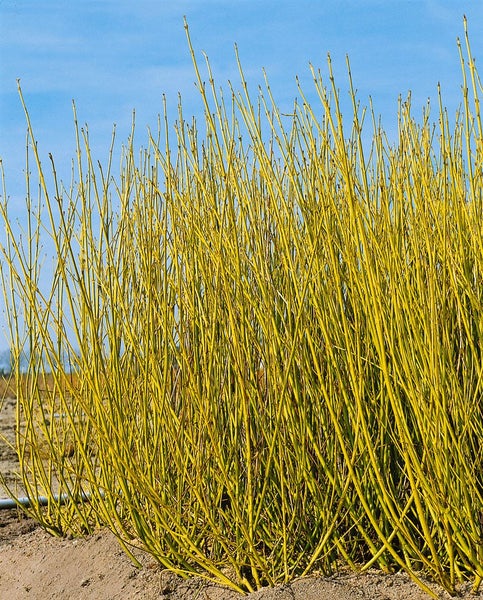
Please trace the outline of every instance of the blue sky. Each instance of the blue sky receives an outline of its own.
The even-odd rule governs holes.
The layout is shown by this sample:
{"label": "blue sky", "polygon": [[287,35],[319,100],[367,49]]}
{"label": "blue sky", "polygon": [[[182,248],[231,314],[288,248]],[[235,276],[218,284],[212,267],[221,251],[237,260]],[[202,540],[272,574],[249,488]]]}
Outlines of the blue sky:
{"label": "blue sky", "polygon": [[441,82],[444,102],[453,115],[461,99],[461,79],[456,37],[463,37],[463,13],[467,14],[473,53],[478,63],[483,57],[483,3],[475,1],[400,0],[321,0],[317,1],[229,0],[83,0],[75,3],[68,0],[0,0],[0,153],[6,177],[7,194],[17,215],[22,216],[24,191],[25,121],[18,96],[16,81],[19,77],[43,159],[52,152],[61,176],[68,180],[75,147],[71,99],[75,100],[80,124],[88,123],[94,156],[102,161],[106,159],[113,126],[116,122],[118,144],[126,140],[135,107],[138,144],[145,144],[148,125],[155,129],[164,92],[174,117],[178,91],[182,94],[185,116],[202,114],[183,25],[183,15],[187,17],[194,46],[202,64],[202,50],[208,55],[218,85],[224,87],[230,79],[236,86],[239,80],[233,45],[237,44],[247,80],[255,95],[265,68],[278,105],[289,110],[297,93],[294,76],[298,75],[309,98],[316,104],[309,68],[309,62],[326,72],[326,56],[331,53],[337,82],[344,99],[347,91],[345,56],[349,54],[354,82],[363,105],[370,94],[389,134],[395,133],[398,95],[412,91],[414,113],[418,115],[428,96],[436,99],[436,83]]}

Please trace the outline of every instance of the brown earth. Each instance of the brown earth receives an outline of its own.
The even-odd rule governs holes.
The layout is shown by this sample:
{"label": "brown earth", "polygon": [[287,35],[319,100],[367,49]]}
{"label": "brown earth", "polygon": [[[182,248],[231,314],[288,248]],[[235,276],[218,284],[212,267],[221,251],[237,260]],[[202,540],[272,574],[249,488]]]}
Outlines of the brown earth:
{"label": "brown earth", "polygon": [[[112,533],[104,530],[83,539],[60,539],[51,536],[17,510],[0,510],[0,599],[11,600],[21,599],[44,600],[50,599],[101,600],[157,599],[178,600],[230,600],[244,597],[239,594],[197,578],[184,580],[164,570],[147,554],[139,553],[138,558],[143,568],[136,568],[120,547]],[[311,576],[297,580],[290,584],[260,590],[245,597],[251,600],[426,600],[428,596],[404,574],[385,575],[376,570],[363,575],[344,572],[330,578]],[[15,452],[4,440],[14,441],[15,400],[10,398],[0,404],[0,471],[10,484],[14,481],[14,473],[18,466]],[[483,593],[472,595],[467,584],[459,590],[459,598],[483,598]],[[449,599],[450,595],[435,586],[431,586],[440,600]],[[6,497],[6,490],[0,486],[0,498]]]}

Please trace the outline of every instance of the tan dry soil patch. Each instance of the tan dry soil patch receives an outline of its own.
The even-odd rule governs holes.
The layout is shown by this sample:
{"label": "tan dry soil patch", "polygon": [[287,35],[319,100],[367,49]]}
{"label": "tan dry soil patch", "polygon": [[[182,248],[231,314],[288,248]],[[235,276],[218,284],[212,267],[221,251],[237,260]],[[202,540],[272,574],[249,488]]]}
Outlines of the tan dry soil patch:
{"label": "tan dry soil patch", "polygon": [[[18,469],[18,463],[16,451],[10,446],[15,443],[15,423],[16,401],[14,398],[6,398],[3,403],[0,395],[0,472],[5,478],[8,485],[12,486],[17,482],[14,474]],[[0,480],[0,498],[4,498],[7,494]],[[23,493],[20,488],[19,493]]]}

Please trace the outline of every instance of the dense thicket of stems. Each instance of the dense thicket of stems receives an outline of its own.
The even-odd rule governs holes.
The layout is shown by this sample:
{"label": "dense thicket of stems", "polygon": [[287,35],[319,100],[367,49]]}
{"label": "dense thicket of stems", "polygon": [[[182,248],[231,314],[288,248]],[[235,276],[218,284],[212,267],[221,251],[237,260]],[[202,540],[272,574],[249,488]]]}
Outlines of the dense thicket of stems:
{"label": "dense thicket of stems", "polygon": [[[329,60],[328,88],[317,70],[312,74],[322,109],[309,106],[302,91],[290,118],[280,113],[267,85],[253,104],[241,72],[241,92],[230,88],[227,102],[210,77],[206,88],[194,59],[195,71],[205,111],[202,136],[195,122],[186,123],[180,106],[174,134],[166,117],[144,151],[136,154],[131,140],[124,149],[120,177],[111,177],[111,160],[101,169],[91,156],[87,131],[77,128],[77,163],[70,188],[58,184],[52,160],[53,185],[47,183],[29,121],[29,145],[41,184],[37,203],[28,189],[28,229],[19,240],[10,222],[7,201],[0,207],[7,233],[2,272],[15,358],[28,352],[29,372],[18,374],[18,445],[23,483],[31,496],[91,492],[91,502],[31,508],[39,522],[55,533],[86,531],[97,522],[109,525],[125,546],[140,545],[166,566],[183,575],[197,571],[244,591],[287,580],[317,569],[327,573],[346,563],[354,568],[406,569],[417,582],[424,573],[451,591],[459,580],[473,578],[477,587],[483,574],[483,405],[482,401],[483,273],[482,182],[483,144],[478,93],[482,88],[468,46],[469,68],[461,54],[464,81],[462,109],[451,128],[440,97],[436,125],[427,106],[420,124],[412,117],[410,99],[399,104],[397,143],[390,145],[372,113],[372,145],[364,145],[363,120],[348,71],[354,113],[343,121]],[[40,261],[45,235],[55,247],[55,263],[47,288]]]}

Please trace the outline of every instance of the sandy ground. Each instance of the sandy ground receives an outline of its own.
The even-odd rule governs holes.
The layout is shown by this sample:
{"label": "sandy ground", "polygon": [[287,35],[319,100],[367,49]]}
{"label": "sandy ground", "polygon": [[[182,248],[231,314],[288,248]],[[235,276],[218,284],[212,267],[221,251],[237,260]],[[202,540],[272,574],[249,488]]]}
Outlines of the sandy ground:
{"label": "sandy ground", "polygon": [[[11,448],[7,442],[11,444],[15,443],[15,399],[7,398],[3,402],[0,396],[0,472],[5,478],[8,484],[12,484],[15,482],[14,471],[18,469],[17,456],[13,448]],[[0,481],[0,498],[5,497],[5,489]]]}
{"label": "sandy ground", "polygon": [[[243,596],[200,579],[183,580],[162,569],[150,556],[141,553],[137,556],[144,567],[136,568],[122,551],[114,536],[109,531],[101,531],[84,539],[59,539],[49,535],[16,510],[0,510],[0,599],[10,600],[23,599],[127,600],[131,599],[204,600],[228,600],[240,598],[255,600],[426,600],[429,596],[402,574],[388,576],[375,571],[362,575],[343,573],[331,578],[312,576],[298,580],[289,585],[263,589],[247,596]],[[0,408],[0,435],[12,440],[14,436],[15,400],[8,399]],[[10,482],[17,466],[15,453],[0,438],[0,471]],[[474,596],[469,593],[469,585],[460,589],[459,598],[483,598],[483,593]],[[448,600],[450,595],[433,585],[433,589],[440,600]],[[0,487],[0,498],[5,497],[5,490]]]}

